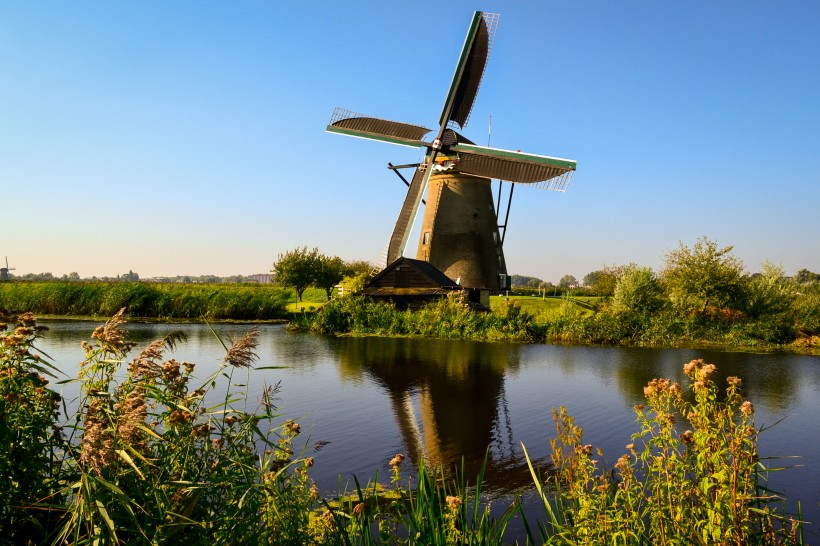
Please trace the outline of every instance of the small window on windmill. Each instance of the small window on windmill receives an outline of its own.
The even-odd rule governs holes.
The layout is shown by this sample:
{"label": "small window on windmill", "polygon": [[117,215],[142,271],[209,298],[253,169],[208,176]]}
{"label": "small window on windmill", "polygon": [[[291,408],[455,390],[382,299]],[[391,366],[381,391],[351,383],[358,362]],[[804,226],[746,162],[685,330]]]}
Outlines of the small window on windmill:
{"label": "small window on windmill", "polygon": [[424,245],[428,245],[430,241],[430,237],[431,233],[429,232],[424,232],[423,239],[423,243]]}

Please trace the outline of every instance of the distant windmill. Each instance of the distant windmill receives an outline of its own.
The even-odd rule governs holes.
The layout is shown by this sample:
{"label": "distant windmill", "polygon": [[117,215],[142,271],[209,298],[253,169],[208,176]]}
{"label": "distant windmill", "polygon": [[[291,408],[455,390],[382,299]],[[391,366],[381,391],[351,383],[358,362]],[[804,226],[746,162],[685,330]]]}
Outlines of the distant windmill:
{"label": "distant windmill", "polygon": [[499,223],[501,188],[499,183],[498,207],[494,203],[490,179],[529,184],[563,192],[576,168],[576,161],[478,146],[455,131],[453,127],[463,128],[466,124],[482,78],[499,19],[497,14],[475,12],[471,22],[432,141],[421,140],[433,130],[424,127],[365,116],[337,108],[326,130],[330,132],[425,149],[423,163],[388,167],[394,169],[416,167],[406,196],[388,245],[385,267],[403,255],[425,190],[429,186],[416,259],[426,260],[450,278],[459,279],[462,286],[474,288],[504,289],[507,281],[503,244],[509,210],[503,224]]}
{"label": "distant windmill", "polygon": [[9,258],[5,257],[5,267],[0,267],[0,282],[6,282],[10,280],[9,271],[17,269],[15,268],[10,268],[8,264],[8,259]]}

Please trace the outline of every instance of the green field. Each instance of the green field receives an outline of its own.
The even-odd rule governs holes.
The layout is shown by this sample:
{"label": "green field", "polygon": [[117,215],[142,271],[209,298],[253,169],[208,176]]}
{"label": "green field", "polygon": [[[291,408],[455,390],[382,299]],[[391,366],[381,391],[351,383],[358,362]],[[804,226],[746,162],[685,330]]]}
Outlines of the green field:
{"label": "green field", "polygon": [[537,321],[549,319],[561,311],[562,305],[568,302],[575,304],[580,308],[586,309],[590,311],[603,298],[595,297],[571,297],[568,299],[564,297],[556,297],[548,296],[544,298],[537,296],[525,296],[511,295],[509,296],[491,296],[490,301],[491,310],[497,312],[502,303],[508,300],[516,302],[520,305],[522,311],[528,312],[534,316]]}

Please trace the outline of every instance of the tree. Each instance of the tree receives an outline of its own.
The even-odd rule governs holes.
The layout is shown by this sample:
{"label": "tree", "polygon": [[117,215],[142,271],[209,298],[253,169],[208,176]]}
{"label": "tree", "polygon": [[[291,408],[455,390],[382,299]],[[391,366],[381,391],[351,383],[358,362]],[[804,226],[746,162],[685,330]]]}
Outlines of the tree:
{"label": "tree", "polygon": [[339,257],[334,256],[318,255],[316,258],[315,268],[313,274],[313,285],[326,291],[328,300],[330,299],[333,289],[346,275],[350,270],[343,260]]}
{"label": "tree", "polygon": [[605,273],[603,270],[597,270],[591,272],[584,276],[582,281],[584,286],[588,288],[594,288],[595,285],[600,282]]}
{"label": "tree", "polygon": [[366,275],[370,275],[376,267],[373,263],[365,260],[353,260],[345,263],[346,268],[347,270],[346,274],[350,276]]}
{"label": "tree", "polygon": [[704,311],[709,305],[724,308],[736,309],[742,300],[744,267],[742,262],[731,254],[733,246],[718,249],[717,244],[704,236],[698,240],[691,249],[681,242],[679,248],[671,251],[665,256],[665,265],[659,276],[666,287],[673,304],[680,309]]}
{"label": "tree", "polygon": [[560,288],[563,290],[566,290],[574,287],[578,285],[577,279],[572,275],[564,275],[560,280],[558,286]]}
{"label": "tree", "polygon": [[798,271],[795,276],[794,281],[801,284],[810,283],[820,280],[820,274],[812,272],[805,268]]}
{"label": "tree", "polygon": [[313,284],[314,280],[314,276],[319,258],[319,253],[317,247],[310,250],[305,246],[278,255],[277,260],[274,264],[273,269],[276,283],[284,286],[288,286],[294,288],[297,294],[297,301],[302,301],[302,295],[306,288]]}
{"label": "tree", "polygon": [[536,277],[513,274],[511,277],[511,287],[525,287],[530,286],[529,283],[534,280],[537,284],[542,282],[542,280]]}
{"label": "tree", "polygon": [[651,268],[647,267],[633,267],[628,269],[620,276],[614,289],[613,302],[614,309],[620,311],[630,311],[645,314],[652,314],[662,308],[665,297],[663,288]]}
{"label": "tree", "polygon": [[764,317],[773,318],[787,314],[791,311],[793,302],[798,288],[786,280],[782,267],[769,262],[765,262],[760,273],[749,278],[746,289],[746,299],[745,312],[751,319],[758,319]]}

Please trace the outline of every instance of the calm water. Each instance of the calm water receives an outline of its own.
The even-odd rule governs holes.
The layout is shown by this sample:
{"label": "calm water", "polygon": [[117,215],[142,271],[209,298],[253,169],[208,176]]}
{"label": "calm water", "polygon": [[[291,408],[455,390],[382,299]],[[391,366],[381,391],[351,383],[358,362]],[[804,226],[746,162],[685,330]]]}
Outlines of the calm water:
{"label": "calm water", "polygon": [[[340,475],[343,484],[389,473],[388,460],[400,452],[415,462],[422,458],[429,463],[450,466],[466,459],[469,477],[475,475],[489,446],[490,458],[486,475],[493,496],[502,497],[531,482],[521,447],[523,441],[532,457],[546,461],[552,429],[551,408],[564,405],[584,429],[586,442],[602,448],[609,467],[618,459],[636,428],[632,406],[643,402],[643,386],[653,377],[667,377],[683,382],[682,365],[695,357],[716,364],[721,375],[737,375],[743,379],[743,391],[757,409],[758,426],[777,425],[762,434],[761,456],[800,456],[782,463],[804,466],[773,474],[769,483],[795,500],[802,500],[804,515],[810,522],[814,543],[820,517],[820,357],[809,356],[733,353],[706,350],[605,348],[491,343],[419,339],[333,338],[287,332],[282,325],[261,326],[258,366],[283,366],[287,369],[250,371],[250,396],[255,402],[265,385],[282,382],[278,407],[285,416],[298,420],[309,435],[309,444],[328,442],[316,455],[312,475],[327,495],[338,489]],[[204,377],[219,366],[225,352],[206,325],[130,324],[128,328],[139,348],[172,330],[185,330],[189,340],[178,347],[173,357],[197,363],[196,377]],[[40,345],[67,374],[74,376],[83,354],[79,344],[97,324],[89,322],[47,322],[50,330]],[[215,330],[224,338],[245,333],[248,325],[216,325]],[[73,386],[65,385],[64,396],[77,397]]]}

